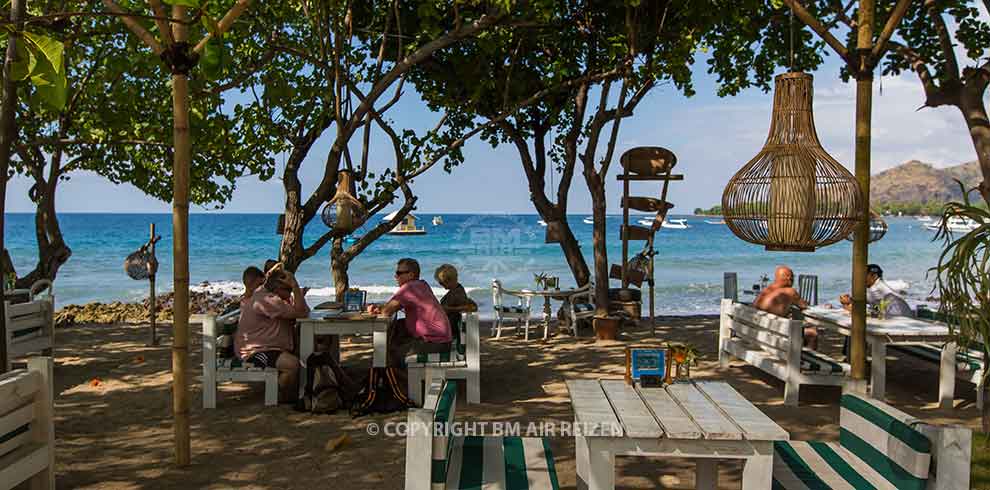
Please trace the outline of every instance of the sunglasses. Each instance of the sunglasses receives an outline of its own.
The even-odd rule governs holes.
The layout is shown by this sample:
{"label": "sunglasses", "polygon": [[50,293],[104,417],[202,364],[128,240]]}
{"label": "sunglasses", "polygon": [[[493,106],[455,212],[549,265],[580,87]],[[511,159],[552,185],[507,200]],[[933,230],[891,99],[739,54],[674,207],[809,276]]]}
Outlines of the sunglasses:
{"label": "sunglasses", "polygon": [[411,272],[410,270],[396,270],[395,273],[396,276],[398,276]]}

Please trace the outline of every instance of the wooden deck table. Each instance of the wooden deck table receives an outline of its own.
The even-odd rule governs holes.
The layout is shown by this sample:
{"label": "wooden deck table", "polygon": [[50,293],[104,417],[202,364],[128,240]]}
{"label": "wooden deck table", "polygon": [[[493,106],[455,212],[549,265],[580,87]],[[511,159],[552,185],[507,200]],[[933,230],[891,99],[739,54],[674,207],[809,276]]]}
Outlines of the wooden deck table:
{"label": "wooden deck table", "polygon": [[360,312],[343,312],[339,310],[313,310],[308,317],[297,320],[300,330],[300,359],[303,364],[300,374],[300,395],[301,397],[307,380],[306,359],[315,351],[315,336],[320,335],[330,335],[334,336],[371,334],[373,338],[373,367],[385,367],[387,363],[387,331],[393,317],[386,317]]}
{"label": "wooden deck table", "polygon": [[671,384],[663,388],[646,388],[630,386],[623,379],[610,380],[567,380],[567,384],[575,416],[576,457],[578,489],[611,490],[615,487],[615,456],[663,456],[696,460],[697,488],[708,490],[717,488],[717,460],[722,459],[745,459],[742,490],[770,490],[772,478],[773,441],[790,439],[788,433],[726,383],[717,381],[701,381]]}
{"label": "wooden deck table", "polygon": [[[866,339],[871,349],[872,365],[871,370],[870,393],[873,398],[884,400],[885,391],[886,351],[888,345],[904,344],[935,343],[943,344],[940,364],[939,401],[942,408],[952,407],[955,386],[957,346],[950,334],[949,327],[945,323],[930,321],[907,317],[893,317],[882,319],[868,317],[866,323]],[[846,309],[817,306],[803,310],[806,323],[828,329],[833,329],[846,336],[851,336],[851,315]]]}

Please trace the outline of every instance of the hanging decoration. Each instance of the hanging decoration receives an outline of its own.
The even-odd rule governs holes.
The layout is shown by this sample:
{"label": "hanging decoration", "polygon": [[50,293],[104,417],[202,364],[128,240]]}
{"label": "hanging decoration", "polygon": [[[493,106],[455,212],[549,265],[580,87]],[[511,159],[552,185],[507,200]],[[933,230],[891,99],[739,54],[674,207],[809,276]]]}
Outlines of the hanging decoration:
{"label": "hanging decoration", "polygon": [[[871,210],[870,215],[869,232],[868,243],[873,243],[883,238],[888,230],[888,225],[879,213]],[[855,233],[854,232],[847,235],[846,240],[853,242]]]}
{"label": "hanging decoration", "polygon": [[762,245],[769,251],[813,251],[817,248],[833,244],[849,235],[857,223],[864,203],[855,177],[823,149],[816,133],[812,112],[813,76],[800,72],[790,72],[776,76],[771,124],[767,140],[761,151],[735,174],[726,186],[722,198],[723,219],[734,234],[745,241]]}
{"label": "hanging decoration", "polygon": [[350,171],[341,170],[338,175],[337,191],[333,198],[325,205],[321,213],[321,218],[325,225],[340,231],[349,232],[365,221],[367,211],[364,205],[354,197],[352,180]]}

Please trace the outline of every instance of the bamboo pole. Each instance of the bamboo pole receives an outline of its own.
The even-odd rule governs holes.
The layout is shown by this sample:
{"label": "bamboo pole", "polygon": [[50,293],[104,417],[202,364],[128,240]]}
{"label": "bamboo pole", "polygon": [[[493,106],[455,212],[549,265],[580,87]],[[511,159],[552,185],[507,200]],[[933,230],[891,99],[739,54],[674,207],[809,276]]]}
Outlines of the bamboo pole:
{"label": "bamboo pole", "polygon": [[[15,115],[17,106],[17,82],[11,74],[13,64],[17,61],[16,43],[24,24],[20,23],[24,13],[26,0],[11,0],[10,20],[17,27],[9,34],[5,62],[3,68],[4,81],[3,86],[3,101],[0,107],[0,175],[7,176],[14,141],[16,137]],[[6,342],[1,339],[6,339],[5,297],[0,299],[0,373],[6,372],[8,365],[8,354]],[[4,225],[6,187],[6,178],[0,178],[0,254],[2,254],[5,246]],[[0,280],[5,280],[6,274],[10,272],[4,269],[0,260]]]}
{"label": "bamboo pole", "polygon": [[[150,293],[149,300],[150,346],[157,346],[158,342],[156,332],[156,299],[156,284],[157,262],[153,266],[150,263],[149,266],[153,268],[149,272]],[[154,260],[156,245],[155,223],[150,223],[150,250],[151,256]]]}
{"label": "bamboo pole", "polygon": [[[191,143],[189,127],[189,107],[188,74],[180,72],[172,74],[173,122],[173,139],[174,149],[173,172],[173,281],[174,286],[172,367],[173,375],[173,407],[176,463],[181,467],[190,464],[190,434],[188,392],[189,287],[188,237],[189,185],[191,154]],[[188,41],[188,29],[184,23],[172,23],[173,36],[177,46],[181,46]],[[172,18],[184,21],[187,16],[186,7],[174,5]]]}
{"label": "bamboo pole", "polygon": [[[865,385],[866,375],[866,288],[865,278],[868,259],[869,214],[870,169],[871,165],[871,126],[873,70],[870,53],[873,46],[873,26],[875,11],[874,0],[861,0],[859,8],[857,50],[857,61],[855,153],[855,172],[862,196],[864,204],[861,210],[861,218],[855,229],[852,262],[852,302],[851,373],[855,388],[860,389]],[[881,358],[873,362],[885,362]]]}

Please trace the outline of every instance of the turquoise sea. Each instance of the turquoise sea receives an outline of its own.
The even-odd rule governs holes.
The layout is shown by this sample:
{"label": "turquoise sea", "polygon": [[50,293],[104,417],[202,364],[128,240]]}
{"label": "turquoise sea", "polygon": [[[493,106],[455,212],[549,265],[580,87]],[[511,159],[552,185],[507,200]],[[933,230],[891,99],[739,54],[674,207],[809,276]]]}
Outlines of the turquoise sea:
{"label": "turquoise sea", "polygon": [[[369,291],[369,300],[384,300],[395,290],[393,276],[395,262],[403,256],[419,259],[426,279],[442,294],[431,273],[440,263],[453,263],[460,271],[461,281],[486,312],[490,312],[492,278],[499,278],[509,288],[533,287],[533,273],[544,272],[561,277],[562,288],[574,285],[558,245],[544,243],[545,230],[536,215],[468,214],[442,214],[443,225],[431,225],[432,214],[422,214],[418,223],[428,231],[423,236],[385,236],[356,259],[350,266],[351,283]],[[850,288],[850,244],[844,241],[813,253],[765,252],[763,248],[737,239],[724,225],[705,224],[705,217],[672,216],[686,219],[691,228],[683,230],[664,229],[657,235],[656,279],[656,305],[661,314],[717,313],[724,271],[738,272],[740,287],[749,286],[780,263],[792,266],[797,274],[806,273],[819,275],[821,301],[831,301]],[[171,289],[171,216],[166,214],[60,214],[65,238],[74,254],[59,272],[55,290],[59,305],[96,301],[137,300],[147,296],[148,283],[129,279],[123,269],[124,258],[147,240],[149,223],[155,223],[163,238],[157,249],[160,262],[159,292]],[[276,254],[280,237],[275,234],[277,214],[193,214],[190,218],[190,262],[192,283],[234,294],[239,292],[241,271],[248,265],[259,265]],[[887,281],[905,290],[911,303],[924,302],[931,293],[931,281],[925,277],[928,269],[936,263],[942,244],[932,242],[933,234],[914,218],[888,218],[890,229],[885,238],[871,246],[871,260],[884,266]],[[32,269],[36,256],[33,214],[7,214],[6,221],[7,244],[18,271],[24,273]],[[303,285],[313,287],[309,294],[311,305],[332,295],[328,247],[301,266],[298,275]],[[584,223],[585,215],[573,215],[568,218],[591,263],[591,225]],[[609,259],[613,262],[621,261],[621,242],[617,239],[621,216],[608,217]],[[327,230],[317,219],[307,230],[307,242],[315,239]],[[630,250],[637,251],[640,242],[632,242]]]}

